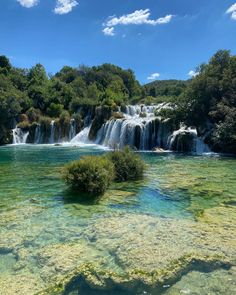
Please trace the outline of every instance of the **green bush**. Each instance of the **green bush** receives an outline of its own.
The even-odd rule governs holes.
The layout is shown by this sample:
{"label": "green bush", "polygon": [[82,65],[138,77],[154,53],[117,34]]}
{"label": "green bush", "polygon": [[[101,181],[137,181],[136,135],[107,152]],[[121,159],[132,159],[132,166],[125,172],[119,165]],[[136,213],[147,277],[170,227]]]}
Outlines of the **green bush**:
{"label": "green bush", "polygon": [[55,117],[60,117],[61,113],[63,112],[64,106],[61,104],[59,104],[51,103],[49,107],[47,109],[47,113],[50,117],[57,118]]}
{"label": "green bush", "polygon": [[41,116],[41,111],[38,109],[34,109],[36,108],[31,107],[26,113],[30,122],[38,122]]}
{"label": "green bush", "polygon": [[101,156],[86,156],[79,160],[80,161],[75,161],[66,165],[63,171],[63,177],[68,185],[74,190],[78,192],[90,194],[88,195],[94,195],[94,196],[103,194],[111,183],[114,178],[114,167],[111,161],[107,157]]}
{"label": "green bush", "polygon": [[19,122],[25,122],[29,121],[28,116],[25,114],[20,114],[19,117]]}
{"label": "green bush", "polygon": [[23,130],[29,130],[31,124],[27,121],[23,121],[19,123],[18,122],[17,127],[22,129]]}
{"label": "green bush", "polygon": [[145,166],[144,162],[139,155],[134,153],[127,147],[125,147],[125,149],[121,151],[115,151],[108,154],[107,157],[113,164],[115,168],[115,179],[117,182],[121,182],[131,180],[137,180],[142,178],[143,176]]}
{"label": "green bush", "polygon": [[70,122],[71,118],[69,112],[65,110],[63,110],[61,114],[59,119],[61,124],[64,125],[62,124],[66,125],[70,125]]}
{"label": "green bush", "polygon": [[52,119],[50,117],[42,116],[39,118],[39,123],[43,126],[47,127],[45,128],[50,128]]}

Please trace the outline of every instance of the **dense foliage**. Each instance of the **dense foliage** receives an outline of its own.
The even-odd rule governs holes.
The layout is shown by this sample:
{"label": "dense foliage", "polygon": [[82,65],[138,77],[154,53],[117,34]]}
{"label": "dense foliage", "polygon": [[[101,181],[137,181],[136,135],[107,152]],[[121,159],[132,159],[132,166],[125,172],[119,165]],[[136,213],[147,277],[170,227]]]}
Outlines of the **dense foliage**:
{"label": "dense foliage", "polygon": [[[208,64],[201,65],[197,70],[199,74],[189,81],[168,80],[164,81],[156,81],[143,86],[139,84],[131,70],[123,70],[116,66],[109,64],[93,67],[82,66],[75,68],[66,66],[53,76],[48,76],[43,66],[38,64],[30,69],[21,69],[13,67],[5,56],[0,56],[0,144],[11,143],[11,129],[15,127],[17,123],[22,127],[30,130],[35,128],[36,122],[40,122],[47,131],[50,127],[52,117],[61,129],[69,125],[71,117],[75,119],[81,129],[87,112],[92,110],[95,116],[89,137],[93,140],[97,131],[105,121],[117,111],[117,106],[121,106],[138,103],[153,104],[160,102],[172,102],[175,106],[174,110],[169,109],[163,111],[162,116],[171,118],[178,123],[183,122],[189,126],[196,126],[200,135],[204,136],[205,140],[214,151],[236,153],[236,56],[232,56],[229,51],[219,50],[210,60]],[[96,114],[95,105],[100,107]]]}
{"label": "dense foliage", "polygon": [[67,184],[74,190],[83,193],[87,193],[91,195],[98,195],[103,194],[111,183],[114,177],[114,167],[110,161],[106,157],[102,156],[87,156],[77,161],[75,161],[66,165],[63,171],[63,176]]}
{"label": "dense foliage", "polygon": [[229,51],[220,50],[210,60],[208,64],[203,64],[198,68],[199,73],[189,84],[182,96],[178,106],[178,112],[175,113],[181,118],[179,120],[185,121],[187,125],[192,125],[197,126],[200,134],[209,131],[207,142],[213,147],[215,151],[220,151],[236,153],[236,56],[231,56]]}
{"label": "dense foliage", "polygon": [[144,162],[138,154],[134,154],[127,146],[124,150],[114,151],[106,155],[98,156],[88,156],[84,157],[78,161],[71,162],[64,167],[63,172],[63,177],[69,187],[75,191],[80,193],[84,193],[88,194],[92,196],[102,195],[106,190],[113,180],[117,182],[122,182],[132,180],[137,180],[143,177],[143,174],[145,166]]}
{"label": "dense foliage", "polygon": [[147,102],[151,101],[152,103],[167,102],[173,102],[177,101],[179,96],[183,93],[187,86],[189,81],[173,80],[158,80],[144,85],[145,95],[144,101]]}
{"label": "dense foliage", "polygon": [[137,180],[143,177],[144,170],[145,166],[144,162],[139,155],[134,153],[127,147],[125,147],[125,149],[121,151],[114,151],[108,154],[107,156],[111,161],[113,164],[115,168],[115,181],[120,182],[132,180]]}
{"label": "dense foliage", "polygon": [[82,107],[105,105],[115,109],[117,105],[127,104],[133,100],[138,101],[142,94],[142,88],[135,78],[134,73],[130,70],[123,70],[116,66],[109,64],[91,68],[83,66],[76,68],[66,66],[53,76],[49,77],[42,65],[38,64],[28,70],[13,67],[5,56],[0,56],[0,110],[1,114],[0,121],[0,144],[6,142],[7,134],[18,122],[25,121],[31,124],[40,121],[42,117],[59,118],[63,117],[68,119]]}

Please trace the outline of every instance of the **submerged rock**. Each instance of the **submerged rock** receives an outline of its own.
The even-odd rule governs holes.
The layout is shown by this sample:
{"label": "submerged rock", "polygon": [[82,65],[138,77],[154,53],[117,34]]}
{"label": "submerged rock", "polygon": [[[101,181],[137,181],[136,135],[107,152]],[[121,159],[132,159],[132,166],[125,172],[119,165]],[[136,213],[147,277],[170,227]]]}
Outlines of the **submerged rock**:
{"label": "submerged rock", "polygon": [[[220,222],[214,223],[214,212],[208,211],[202,221],[197,222],[188,220],[169,219],[140,214],[120,214],[96,218],[84,228],[78,226],[69,228],[75,237],[75,242],[67,241],[41,246],[37,241],[37,235],[46,235],[46,227],[43,231],[40,227],[31,227],[31,235],[23,235],[14,246],[14,254],[18,258],[14,268],[16,272],[9,274],[5,273],[0,281],[1,290],[6,290],[8,284],[10,292],[5,294],[30,294],[29,290],[39,291],[43,294],[67,294],[64,290],[79,290],[84,286],[92,290],[106,290],[122,290],[135,294],[141,290],[145,290],[151,294],[155,294],[166,285],[173,285],[185,275],[193,271],[203,271],[211,272],[217,269],[230,269],[234,262],[236,245],[234,241],[226,238],[228,233],[227,222],[223,223],[223,229],[217,230],[216,225],[220,227]],[[3,232],[2,238],[8,242],[12,243],[7,235]],[[22,283],[17,282],[12,278],[16,276],[22,279]],[[9,218],[7,224],[8,226],[16,220]],[[31,274],[28,281],[25,279],[30,271]],[[20,292],[21,284],[25,284]]]}

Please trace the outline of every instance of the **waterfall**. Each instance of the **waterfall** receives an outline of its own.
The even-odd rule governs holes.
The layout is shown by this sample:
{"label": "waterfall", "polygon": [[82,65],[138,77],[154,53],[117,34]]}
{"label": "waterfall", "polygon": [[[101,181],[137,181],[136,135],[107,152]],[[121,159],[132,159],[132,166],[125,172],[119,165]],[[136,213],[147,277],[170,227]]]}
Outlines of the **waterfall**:
{"label": "waterfall", "polygon": [[[138,105],[136,106],[127,106],[124,114],[124,118],[120,119],[112,119],[106,122],[98,132],[97,137],[95,142],[98,144],[101,144],[110,148],[123,148],[126,144],[133,148],[144,150],[150,149],[157,145],[155,141],[157,134],[155,134],[156,130],[155,125],[155,121],[158,120],[154,115],[155,107],[142,106]],[[141,116],[141,113],[145,113],[144,117]]]}
{"label": "waterfall", "polygon": [[41,142],[41,136],[42,138],[41,131],[41,125],[39,124],[38,123],[35,130],[34,143],[35,144],[40,144]]}
{"label": "waterfall", "polygon": [[207,144],[205,144],[203,138],[199,137],[198,136],[196,128],[181,126],[179,130],[174,131],[169,140],[169,144],[170,150],[181,151],[187,151],[198,154],[206,153],[210,152],[210,149]]}
{"label": "waterfall", "polygon": [[[210,152],[209,147],[204,142],[204,138],[198,136],[197,130],[193,127],[175,125],[171,119],[164,119],[160,116],[163,109],[175,109],[175,105],[168,103],[163,103],[151,106],[145,105],[128,105],[124,108],[119,107],[118,110],[120,115],[112,117],[100,127],[93,142],[89,140],[90,131],[92,124],[92,115],[89,111],[84,120],[84,129],[76,135],[76,121],[71,119],[70,124],[62,125],[51,121],[50,126],[43,124],[37,124],[34,135],[34,143],[39,144],[43,143],[68,142],[72,144],[88,144],[95,143],[113,149],[117,148],[122,149],[127,145],[134,149],[142,151],[160,149],[183,152],[191,152],[199,154]],[[25,143],[29,133],[17,128],[13,130],[14,143]],[[33,136],[30,135],[29,139]]]}
{"label": "waterfall", "polygon": [[49,143],[52,144],[54,143],[55,131],[55,121],[51,121],[50,128],[50,136]]}
{"label": "waterfall", "polygon": [[205,143],[204,142],[202,138],[196,137],[198,138],[195,138],[196,143],[195,145],[196,147],[194,152],[199,155],[203,154],[204,153],[210,153],[211,151],[210,147]]}
{"label": "waterfall", "polygon": [[87,127],[86,127],[73,138],[72,139],[70,142],[71,143],[85,143],[83,144],[88,143],[86,144],[90,143],[91,143],[88,138],[89,130],[90,132],[91,125]]}
{"label": "waterfall", "polygon": [[70,124],[69,137],[69,141],[71,141],[76,135],[76,123],[74,119],[71,119]]}
{"label": "waterfall", "polygon": [[27,138],[29,134],[28,130],[27,132],[26,132],[21,129],[16,127],[17,128],[13,129],[13,144],[25,144],[27,140]]}
{"label": "waterfall", "polygon": [[[162,124],[160,118],[155,116],[155,111],[167,105],[165,104],[161,104],[153,106],[137,105],[132,106],[130,105],[126,106],[123,115],[124,118],[120,119],[112,119],[106,122],[98,132],[97,134],[96,143],[101,144],[110,148],[122,148],[126,145],[139,150],[150,150],[158,145],[158,137],[162,136],[160,134],[158,135],[158,126]],[[166,134],[162,133],[165,135],[165,139],[160,139],[159,141],[166,145],[167,138]]]}
{"label": "waterfall", "polygon": [[210,151],[208,146],[204,142],[202,138],[198,137],[197,129],[183,126],[176,131],[170,119],[163,120],[161,117],[157,117],[156,114],[163,109],[172,109],[175,107],[165,103],[160,103],[162,104],[151,106],[140,105],[130,106],[126,106],[123,114],[124,118],[120,119],[111,119],[104,124],[98,132],[95,143],[100,144],[113,149],[118,148],[122,149],[126,145],[139,150],[151,150],[155,148],[161,148],[167,150],[186,152],[202,153]]}

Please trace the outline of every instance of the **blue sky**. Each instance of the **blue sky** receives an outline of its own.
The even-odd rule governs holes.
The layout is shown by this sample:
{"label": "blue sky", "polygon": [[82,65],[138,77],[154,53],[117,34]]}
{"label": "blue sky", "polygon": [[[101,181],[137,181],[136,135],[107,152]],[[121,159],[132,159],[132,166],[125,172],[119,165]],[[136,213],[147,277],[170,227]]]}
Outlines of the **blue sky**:
{"label": "blue sky", "polygon": [[9,57],[13,65],[23,67],[29,67],[39,62],[43,64],[49,73],[56,73],[63,65],[77,66],[83,64],[90,66],[105,63],[113,63],[124,68],[132,68],[140,82],[145,83],[154,79],[188,79],[190,71],[195,71],[196,66],[206,61],[219,49],[228,49],[236,55],[236,0],[82,0],[0,0],[0,54],[4,54]]}

